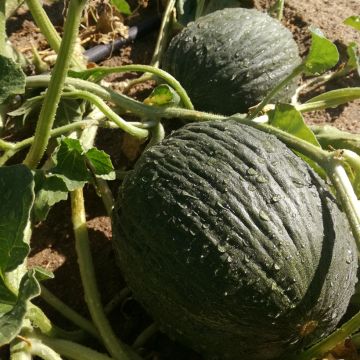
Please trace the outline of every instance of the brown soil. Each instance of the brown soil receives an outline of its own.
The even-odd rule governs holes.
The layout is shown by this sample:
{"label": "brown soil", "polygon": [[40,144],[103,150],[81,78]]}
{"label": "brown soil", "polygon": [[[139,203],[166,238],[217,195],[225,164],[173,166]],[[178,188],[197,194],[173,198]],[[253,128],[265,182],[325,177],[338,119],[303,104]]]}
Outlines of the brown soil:
{"label": "brown soil", "polygon": [[[46,222],[35,225],[32,242],[32,251],[29,258],[29,266],[40,265],[54,272],[55,280],[46,281],[46,286],[65,302],[84,315],[88,316],[83,299],[80,277],[74,252],[74,241],[70,217],[70,207],[67,201],[54,206]],[[309,36],[307,29],[310,24],[316,25],[343,50],[349,42],[354,41],[360,45],[360,33],[342,25],[342,21],[348,16],[360,14],[360,2],[356,0],[341,0],[337,1],[319,0],[287,0],[283,22],[294,34],[302,55],[306,54],[309,44]],[[111,246],[111,223],[100,200],[91,188],[86,188],[86,205],[90,239],[94,257],[98,282],[104,303],[110,301],[125,285],[117,268]],[[97,145],[112,155],[115,167],[122,170],[132,165],[143,146],[117,130],[100,132]],[[122,338],[131,343],[139,332],[150,323],[150,319],[130,296],[109,315],[113,325]],[[38,50],[44,50],[48,48],[45,40],[34,24],[25,8],[21,8],[9,22],[10,38],[19,50],[28,55],[32,52],[30,44],[34,43]],[[360,133],[360,100],[336,109],[315,112],[305,115],[309,123],[330,123],[340,128]],[[153,32],[115,53],[104,64],[110,66],[132,63],[148,63],[151,57],[157,34]],[[199,356],[184,348],[171,342],[165,335],[157,334],[147,345],[143,352],[146,359],[161,360],[168,359],[197,360]],[[135,22],[158,11],[158,1],[150,1],[146,8],[147,2],[142,0],[143,6],[131,21]],[[355,74],[332,84],[327,85],[327,89],[343,86],[360,86],[360,78]],[[71,325],[39,299],[38,302],[55,323],[65,327],[71,327]],[[58,15],[62,13],[63,6],[61,1],[45,7],[61,30],[61,22]],[[254,6],[260,9],[267,8],[273,1],[254,0]],[[115,81],[122,80],[122,77],[115,76],[107,80]],[[118,182],[109,184],[115,193]],[[303,99],[309,98],[313,94],[304,94]]]}

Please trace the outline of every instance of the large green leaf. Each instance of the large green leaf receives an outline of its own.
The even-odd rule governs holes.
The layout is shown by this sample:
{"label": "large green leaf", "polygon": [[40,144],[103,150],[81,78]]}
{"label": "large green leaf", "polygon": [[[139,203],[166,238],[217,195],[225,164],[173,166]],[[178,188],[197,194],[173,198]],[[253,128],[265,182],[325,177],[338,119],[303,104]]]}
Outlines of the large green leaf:
{"label": "large green leaf", "polygon": [[312,39],[311,47],[309,53],[304,62],[305,72],[309,74],[320,74],[329,69],[333,67],[338,63],[339,59],[339,54],[337,48],[331,41],[327,39],[324,35],[318,28],[310,27]]}
{"label": "large green leaf", "polygon": [[12,60],[4,56],[0,55],[0,104],[2,104],[10,95],[21,94],[25,93],[25,75],[21,69],[22,68]]}
{"label": "large green leaf", "polygon": [[40,287],[37,280],[35,276],[35,270],[29,270],[23,277],[20,283],[19,292],[18,297],[16,303],[12,309],[4,314],[0,314],[0,347],[7,344],[17,336],[21,330],[23,323],[25,317],[27,312],[29,301],[40,294]]}
{"label": "large green leaf", "polygon": [[3,276],[5,272],[11,271],[17,268],[23,261],[29,251],[29,245],[24,241],[25,231],[29,221],[30,213],[34,199],[34,182],[32,173],[25,165],[14,165],[6,167],[0,167],[0,192],[1,196],[0,209],[0,276]]}

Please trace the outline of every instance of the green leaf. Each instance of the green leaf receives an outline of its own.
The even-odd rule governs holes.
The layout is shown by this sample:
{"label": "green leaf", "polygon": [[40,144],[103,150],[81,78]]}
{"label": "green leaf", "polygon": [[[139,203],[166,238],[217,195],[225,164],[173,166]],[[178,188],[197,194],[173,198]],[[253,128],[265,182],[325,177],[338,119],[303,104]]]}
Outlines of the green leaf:
{"label": "green leaf", "polygon": [[176,91],[166,84],[162,84],[162,85],[157,86],[152,92],[144,101],[145,104],[158,106],[171,105],[175,106],[179,104],[180,102],[180,98]]}
{"label": "green leaf", "polygon": [[4,56],[0,55],[0,104],[4,103],[4,102],[10,95],[23,94],[25,91],[25,75],[21,69],[22,68],[12,60]]}
{"label": "green leaf", "polygon": [[11,341],[18,335],[21,330],[25,316],[27,312],[29,301],[40,294],[40,287],[37,280],[35,276],[35,270],[29,270],[23,277],[20,284],[19,292],[17,301],[15,305],[11,310],[0,316],[0,347],[7,344]]}
{"label": "green leaf", "polygon": [[[320,145],[311,129],[305,124],[302,114],[291,105],[287,104],[277,104],[275,109],[269,112],[269,124],[286,132],[310,143],[315,146],[320,147]],[[311,166],[321,177],[325,178],[327,176],[322,169],[313,161],[299,152],[293,151]]]}
{"label": "green leaf", "polygon": [[130,15],[132,12],[130,7],[127,1],[125,0],[111,0],[112,5],[121,13],[126,15]]}
{"label": "green leaf", "polygon": [[116,176],[115,175],[114,167],[113,167],[110,156],[103,151],[95,148],[92,148],[86,152],[86,157],[91,164],[91,168],[95,176],[100,177],[106,180],[114,180]]}
{"label": "green leaf", "polygon": [[[85,152],[78,139],[62,138],[58,147],[54,152],[53,159],[55,166],[51,170],[52,177],[55,175],[59,178],[56,181],[63,181],[68,191],[71,191],[83,186],[87,182],[93,180],[93,175],[109,180],[115,179],[115,173],[110,158],[106,153],[95,148],[93,148]],[[61,192],[52,195],[62,197],[63,188],[60,182],[55,182],[54,178],[51,178],[52,183],[49,186],[48,190],[53,191],[59,190]],[[55,198],[57,201],[59,198]]]}
{"label": "green leaf", "polygon": [[62,200],[66,200],[68,196],[68,189],[61,175],[55,174],[46,174],[42,171],[38,170],[35,177],[36,185],[36,195],[34,204],[33,209],[33,214],[36,221],[41,221],[45,220],[48,214],[51,207]]}
{"label": "green leaf", "polygon": [[360,58],[357,44],[355,42],[351,42],[347,47],[346,52],[347,50],[348,60],[345,67],[351,70],[357,70],[358,75],[360,76]]}
{"label": "green leaf", "polygon": [[310,29],[312,37],[312,42],[311,46],[310,51],[304,62],[305,72],[308,74],[320,74],[333,67],[338,63],[339,59],[339,55],[338,51],[336,47],[331,41],[327,39],[319,29],[312,27]]}
{"label": "green leaf", "polygon": [[57,127],[71,123],[82,119],[85,111],[85,103],[87,103],[82,100],[72,99],[61,99],[59,106],[56,113],[55,123],[55,127]]}
{"label": "green leaf", "polygon": [[355,29],[360,31],[360,16],[352,16],[345,19],[344,24],[348,25],[354,28]]}
{"label": "green leaf", "polygon": [[294,106],[287,104],[279,104],[275,106],[275,110],[269,112],[269,124],[286,132],[310,143],[316,146],[321,147],[317,140],[315,136],[309,127],[305,123],[301,113],[296,110]]}
{"label": "green leaf", "polygon": [[51,169],[52,173],[63,175],[62,179],[63,179],[66,185],[67,189],[71,191],[81,187],[88,181],[91,179],[91,175],[87,168],[85,160],[84,151],[78,139],[62,138],[58,147],[55,151],[53,158],[55,165],[55,167]]}
{"label": "green leaf", "polygon": [[30,216],[30,211],[32,207],[34,199],[34,184],[33,175],[29,169],[23,165],[15,165],[6,167],[0,167],[0,192],[1,196],[0,209],[0,275],[13,270],[22,263],[29,251],[29,245],[24,240],[25,232]]}
{"label": "green leaf", "polygon": [[35,272],[35,275],[36,279],[40,282],[54,278],[54,273],[44,268],[39,266],[36,266],[31,269]]}

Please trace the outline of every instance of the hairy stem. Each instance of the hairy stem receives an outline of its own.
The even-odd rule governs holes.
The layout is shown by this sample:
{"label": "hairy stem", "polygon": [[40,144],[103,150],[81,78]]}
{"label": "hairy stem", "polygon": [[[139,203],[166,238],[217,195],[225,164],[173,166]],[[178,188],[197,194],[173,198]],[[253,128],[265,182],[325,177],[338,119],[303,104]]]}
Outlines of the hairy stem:
{"label": "hairy stem", "polygon": [[10,344],[10,360],[32,360],[32,356],[30,352],[29,351],[28,347],[24,346],[24,342],[18,338],[15,338]]}
{"label": "hairy stem", "polygon": [[269,92],[266,96],[256,107],[250,114],[251,118],[253,118],[257,116],[262,110],[272,99],[275,95],[289,83],[302,72],[304,67],[303,63],[299,64],[294,70]]}
{"label": "hairy stem", "polygon": [[137,138],[142,139],[147,138],[149,133],[148,130],[139,128],[128,123],[124,120],[117,114],[99,97],[87,91],[71,91],[63,94],[63,97],[77,98],[81,98],[87,100],[97,107],[100,111],[119,127],[121,129],[133,136]]}
{"label": "hairy stem", "polygon": [[106,314],[107,313],[108,314],[114,310],[117,306],[121,305],[124,300],[131,295],[131,292],[129,288],[125,287],[119,292],[106,304],[104,308]]}
{"label": "hairy stem", "polygon": [[64,83],[71,59],[78,33],[81,15],[86,2],[85,0],[70,0],[68,12],[64,28],[64,36],[60,47],[58,56],[49,84],[40,113],[35,132],[35,139],[23,163],[32,169],[36,168],[46,150],[57,109],[60,99]]}
{"label": "hairy stem", "polygon": [[336,160],[334,156],[330,161],[328,166],[325,166],[328,175],[332,183],[336,190],[336,195],[344,210],[347,216],[355,239],[357,244],[358,252],[360,254],[360,203],[355,194],[352,186],[344,168],[338,160]]}
{"label": "hairy stem", "polygon": [[274,5],[274,10],[277,20],[281,21],[283,17],[284,7],[285,0],[276,0],[275,7]]}
{"label": "hairy stem", "polygon": [[158,332],[158,328],[157,324],[153,323],[152,324],[142,331],[135,340],[133,344],[133,348],[137,349],[143,347],[149,340],[152,337]]}
{"label": "hairy stem", "polygon": [[[61,38],[48,17],[42,6],[42,3],[38,0],[26,0],[27,5],[35,22],[48,42],[51,48],[57,53],[59,53],[61,41]],[[80,69],[84,67],[84,65],[77,57],[72,55],[71,61],[76,67]]]}
{"label": "hairy stem", "polygon": [[[122,94],[117,93],[108,88],[93,83],[85,80],[77,79],[68,77],[65,81],[65,85],[79,90],[83,90],[91,92],[106,101],[110,101],[117,105],[121,108],[130,111],[138,116],[153,119],[157,119],[166,118],[170,119],[175,118],[181,118],[185,120],[199,121],[220,120],[224,120],[229,117],[220,115],[173,107],[166,108],[147,105],[142,103]],[[31,76],[26,78],[27,87],[32,88],[45,87],[48,85],[50,78],[48,75],[38,75],[36,76]]]}
{"label": "hairy stem", "polygon": [[62,360],[61,356],[47,345],[42,343],[40,340],[36,339],[29,339],[31,346],[27,345],[31,354],[31,355],[36,356],[44,360]]}
{"label": "hairy stem", "polygon": [[[109,124],[104,121],[104,114],[99,119],[87,120],[83,120],[62,126],[51,130],[50,133],[50,138],[56,137],[78,130],[83,130],[89,127],[94,126],[99,126],[110,127]],[[12,143],[6,142],[0,143],[0,149],[5,150],[5,152],[0,158],[0,166],[2,166],[13,156],[18,152],[23,149],[30,146],[34,143],[35,137],[34,136],[23,140],[16,143]]]}
{"label": "hairy stem", "polygon": [[[78,189],[71,192],[72,215],[72,219],[75,237],[76,247],[81,278],[84,289],[85,297],[91,316],[99,332],[105,346],[114,359],[121,360],[126,360],[130,359],[125,344],[119,341],[113,332],[104,312],[99,292],[95,280],[95,274],[90,247],[86,223],[84,201],[82,189]],[[136,358],[134,352],[131,358]]]}
{"label": "hairy stem", "polygon": [[27,313],[27,318],[44,334],[51,337],[57,337],[66,339],[74,341],[80,341],[84,339],[86,334],[82,330],[74,331],[67,331],[60,328],[52,324],[51,322],[40,308],[32,304],[31,304]]}
{"label": "hairy stem", "polygon": [[198,17],[202,16],[204,10],[205,4],[205,0],[196,0],[197,2],[196,10],[195,19],[200,18]]}
{"label": "hairy stem", "polygon": [[6,56],[6,2],[7,1],[3,0],[1,1],[0,2],[0,55],[5,56]]}
{"label": "hairy stem", "polygon": [[171,23],[171,15],[173,12],[176,0],[168,0],[166,8],[164,12],[155,48],[150,64],[155,67],[159,67],[162,56],[165,49],[168,36],[169,27]]}
{"label": "hairy stem", "polygon": [[71,341],[52,338],[42,335],[36,335],[42,343],[51,348],[58,353],[68,358],[79,360],[113,360],[108,356],[106,355],[77,343],[71,342]]}
{"label": "hairy stem", "polygon": [[307,350],[297,356],[293,356],[292,360],[309,360],[320,357],[338,344],[360,328],[360,312],[359,312],[335,331],[323,340],[313,346]]}
{"label": "hairy stem", "polygon": [[90,334],[95,338],[99,338],[99,335],[96,329],[91,322],[72,309],[66,304],[57,297],[51,292],[43,285],[41,285],[41,296],[45,301],[66,318],[82,329]]}
{"label": "hairy stem", "polygon": [[109,74],[127,72],[138,72],[149,73],[154,75],[164,80],[178,93],[185,108],[190,109],[194,108],[192,104],[190,99],[185,90],[177,80],[171,75],[165,71],[153,66],[145,65],[139,65],[136,64],[132,65],[125,65],[117,67],[104,67],[86,70],[82,71],[81,74],[85,74],[89,75],[94,74],[96,80],[99,80],[105,76]]}

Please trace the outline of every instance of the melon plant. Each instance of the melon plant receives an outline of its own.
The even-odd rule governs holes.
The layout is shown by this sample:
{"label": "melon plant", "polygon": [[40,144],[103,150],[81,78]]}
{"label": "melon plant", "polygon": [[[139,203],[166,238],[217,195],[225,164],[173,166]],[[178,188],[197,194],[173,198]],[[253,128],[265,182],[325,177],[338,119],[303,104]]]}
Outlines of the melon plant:
{"label": "melon plant", "polygon": [[274,359],[307,346],[332,331],[344,313],[354,290],[357,266],[356,247],[345,215],[340,211],[325,184],[310,167],[272,136],[230,120],[187,125],[144,153],[121,186],[113,226],[115,248],[119,257],[122,270],[135,296],[170,336],[194,348],[209,358],[263,360]]}
{"label": "melon plant", "polygon": [[[163,68],[177,78],[187,91],[195,107],[200,110],[214,112],[228,115],[239,112],[246,112],[248,108],[255,105],[263,99],[267,93],[289,75],[300,63],[297,46],[289,30],[283,26],[280,22],[266,14],[253,9],[239,8],[226,8],[201,17],[191,23],[172,39],[163,59]],[[296,86],[296,78],[278,93],[274,100],[288,101]]]}

